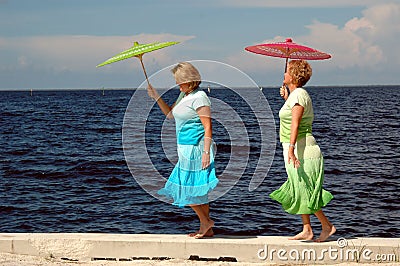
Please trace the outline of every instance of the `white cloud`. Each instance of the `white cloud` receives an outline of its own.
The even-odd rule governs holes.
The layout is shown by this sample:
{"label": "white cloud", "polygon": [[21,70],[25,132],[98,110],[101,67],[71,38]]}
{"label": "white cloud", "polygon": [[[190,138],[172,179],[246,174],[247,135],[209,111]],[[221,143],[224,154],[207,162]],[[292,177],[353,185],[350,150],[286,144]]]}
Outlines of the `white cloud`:
{"label": "white cloud", "polygon": [[[293,41],[331,54],[332,56],[328,63],[322,63],[317,67],[328,70],[334,68],[344,69],[350,69],[356,67],[360,69],[369,69],[379,68],[382,70],[385,66],[389,69],[398,68],[400,63],[400,53],[395,45],[400,39],[400,4],[391,3],[380,5],[372,6],[364,10],[362,17],[356,17],[351,19],[342,27],[332,24],[316,21],[307,27],[309,30],[309,34],[302,36],[294,36]],[[242,52],[239,54],[233,55],[228,59],[228,63],[232,64],[248,72],[259,73],[275,70],[283,66],[275,64],[277,61],[271,58],[259,55],[251,55],[247,52]],[[283,37],[278,36],[271,40],[265,40],[265,42],[285,41]]]}
{"label": "white cloud", "polygon": [[[19,37],[0,38],[0,54],[11,54],[15,55],[14,66],[16,69],[29,66],[40,69],[52,69],[56,71],[96,71],[95,66],[118,53],[131,47],[134,41],[141,43],[172,41],[184,42],[195,37],[191,36],[180,36],[169,34],[141,34],[134,36],[95,36],[79,35]],[[145,55],[144,60],[149,64],[154,63],[156,58],[157,63],[167,65],[172,62],[172,48],[165,48]],[[112,71],[123,69],[127,71],[133,68],[140,68],[140,64],[123,64],[122,62],[103,67],[107,70]],[[5,67],[5,61],[1,64]]]}
{"label": "white cloud", "polygon": [[312,25],[308,26],[310,30],[310,35],[300,38],[300,40],[305,40],[317,47],[332,54],[332,62],[336,67],[345,68],[357,66],[362,67],[371,67],[383,62],[385,59],[382,49],[376,44],[367,39],[363,38],[350,28],[346,26],[340,28],[334,25],[316,22]]}
{"label": "white cloud", "polygon": [[354,18],[352,19],[346,23],[346,28],[349,30],[354,32],[359,30],[366,29],[370,30],[374,30],[374,25],[373,25],[365,18],[360,18],[362,19],[356,18]]}

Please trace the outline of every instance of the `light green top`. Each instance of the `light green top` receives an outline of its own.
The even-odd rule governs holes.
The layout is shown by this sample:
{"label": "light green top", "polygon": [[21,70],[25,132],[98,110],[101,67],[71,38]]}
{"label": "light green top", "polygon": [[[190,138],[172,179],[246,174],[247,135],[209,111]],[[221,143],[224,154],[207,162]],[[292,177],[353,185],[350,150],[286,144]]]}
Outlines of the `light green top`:
{"label": "light green top", "polygon": [[292,117],[292,108],[297,104],[298,104],[304,107],[304,112],[299,126],[297,139],[299,139],[312,135],[312,124],[314,117],[312,102],[310,97],[308,93],[304,88],[298,88],[293,91],[290,94],[284,105],[282,107],[279,112],[280,122],[280,142],[290,142],[291,127]]}

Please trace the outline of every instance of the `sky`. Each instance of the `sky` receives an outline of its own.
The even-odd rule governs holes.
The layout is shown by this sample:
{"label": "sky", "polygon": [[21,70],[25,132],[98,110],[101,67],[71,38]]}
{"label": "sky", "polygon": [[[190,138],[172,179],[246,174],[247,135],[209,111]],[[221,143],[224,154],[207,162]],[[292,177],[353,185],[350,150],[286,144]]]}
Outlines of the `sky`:
{"label": "sky", "polygon": [[98,88],[135,88],[145,80],[139,61],[135,58],[96,68],[98,64],[118,53],[131,47],[134,41],[141,43],[176,41],[181,43],[144,55],[143,60],[149,76],[180,61],[211,60],[230,65],[246,74],[261,87],[279,87],[282,82],[284,67],[284,59],[268,57],[247,52],[243,49],[248,46],[263,43],[283,41],[287,38],[292,38],[294,42],[314,48],[332,55],[332,59],[310,62],[313,68],[313,76],[308,85],[313,86],[362,85],[400,85],[400,52],[397,47],[400,40],[400,0],[301,0],[145,0],[0,0],[0,89],[31,89]]}

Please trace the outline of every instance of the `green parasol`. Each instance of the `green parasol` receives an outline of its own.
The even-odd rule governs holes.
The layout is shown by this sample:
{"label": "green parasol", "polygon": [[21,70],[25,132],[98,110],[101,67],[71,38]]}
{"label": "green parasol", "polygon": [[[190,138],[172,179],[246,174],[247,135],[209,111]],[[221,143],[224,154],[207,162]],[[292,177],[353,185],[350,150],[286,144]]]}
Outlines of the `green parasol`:
{"label": "green parasol", "polygon": [[150,52],[169,46],[180,43],[178,42],[168,42],[144,44],[139,44],[138,42],[134,42],[134,44],[131,48],[120,53],[116,55],[102,63],[96,66],[96,67],[100,67],[105,65],[133,57],[137,57],[140,60],[141,64],[143,70],[148,84],[150,85],[146,71],[143,63],[142,56],[146,53]]}

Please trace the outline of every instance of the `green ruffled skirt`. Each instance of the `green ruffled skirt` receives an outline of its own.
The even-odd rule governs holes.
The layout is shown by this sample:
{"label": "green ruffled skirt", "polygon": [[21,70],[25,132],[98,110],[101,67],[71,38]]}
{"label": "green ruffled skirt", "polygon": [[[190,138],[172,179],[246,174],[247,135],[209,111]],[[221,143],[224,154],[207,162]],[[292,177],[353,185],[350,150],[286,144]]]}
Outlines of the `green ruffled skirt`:
{"label": "green ruffled skirt", "polygon": [[312,214],[319,210],[330,202],[333,197],[331,193],[322,188],[324,179],[324,160],[320,149],[313,136],[308,136],[297,141],[295,149],[295,156],[299,159],[301,164],[299,168],[294,168],[293,163],[288,164],[288,153],[289,143],[282,143],[283,147],[283,153],[285,162],[285,166],[288,177],[287,181],[278,189],[271,193],[269,196],[280,203],[285,211],[291,214]]}

